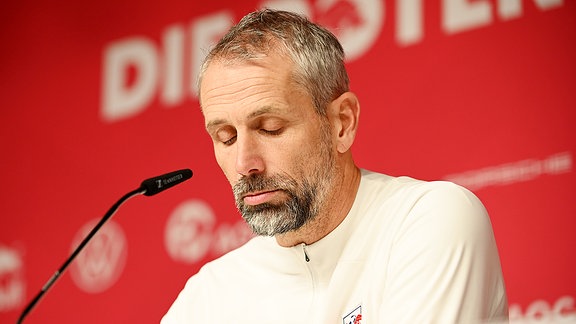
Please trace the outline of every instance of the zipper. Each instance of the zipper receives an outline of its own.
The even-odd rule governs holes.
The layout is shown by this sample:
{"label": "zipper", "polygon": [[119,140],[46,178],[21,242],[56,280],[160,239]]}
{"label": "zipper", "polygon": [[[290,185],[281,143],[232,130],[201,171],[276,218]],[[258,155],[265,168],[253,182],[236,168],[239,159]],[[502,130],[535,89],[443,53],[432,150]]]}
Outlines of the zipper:
{"label": "zipper", "polygon": [[[301,243],[301,246],[305,262],[301,265],[307,270],[309,283],[311,286],[311,291],[306,294],[309,296],[311,301],[308,307],[309,307],[307,313],[314,315],[311,317],[315,318],[320,314],[317,311],[317,306],[320,301],[318,300],[320,297],[317,290],[318,285],[315,273],[313,266],[310,262],[310,257],[307,250],[307,246],[305,243]],[[312,321],[312,323],[317,323],[317,321]]]}
{"label": "zipper", "polygon": [[304,243],[302,243],[303,255],[304,253],[305,260],[306,262],[310,262],[310,259],[307,253],[306,248],[306,244]]}

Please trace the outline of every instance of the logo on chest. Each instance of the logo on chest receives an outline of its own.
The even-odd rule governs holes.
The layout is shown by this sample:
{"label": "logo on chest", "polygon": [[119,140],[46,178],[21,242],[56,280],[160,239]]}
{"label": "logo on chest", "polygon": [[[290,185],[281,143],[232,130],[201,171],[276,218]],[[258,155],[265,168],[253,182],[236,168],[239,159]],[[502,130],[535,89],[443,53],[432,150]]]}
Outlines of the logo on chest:
{"label": "logo on chest", "polygon": [[362,322],[362,310],[361,305],[360,305],[348,314],[343,318],[343,324],[361,324]]}

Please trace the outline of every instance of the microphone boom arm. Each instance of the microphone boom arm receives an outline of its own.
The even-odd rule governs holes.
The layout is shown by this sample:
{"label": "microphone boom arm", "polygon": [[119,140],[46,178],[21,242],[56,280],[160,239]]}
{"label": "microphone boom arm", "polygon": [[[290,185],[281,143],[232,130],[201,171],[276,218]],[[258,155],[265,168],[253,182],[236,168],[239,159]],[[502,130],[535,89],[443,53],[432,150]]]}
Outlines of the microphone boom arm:
{"label": "microphone boom arm", "polygon": [[61,276],[70,264],[99,230],[114,214],[123,203],[134,196],[141,194],[148,196],[154,195],[183,182],[191,178],[193,174],[190,169],[184,169],[172,172],[156,177],[144,180],[141,184],[139,188],[132,191],[126,194],[116,202],[83,240],[63,264],[46,283],[40,291],[25,308],[16,323],[21,324],[25,318],[45,294]]}
{"label": "microphone boom arm", "polygon": [[46,283],[37,295],[30,302],[21,314],[16,324],[22,323],[25,318],[45,294],[61,276],[71,263],[83,249],[86,245],[106,222],[111,218],[122,204],[129,199],[137,195],[146,193],[146,189],[141,187],[128,193],[118,200],[107,212],[91,231],[83,240],[63,264]]}

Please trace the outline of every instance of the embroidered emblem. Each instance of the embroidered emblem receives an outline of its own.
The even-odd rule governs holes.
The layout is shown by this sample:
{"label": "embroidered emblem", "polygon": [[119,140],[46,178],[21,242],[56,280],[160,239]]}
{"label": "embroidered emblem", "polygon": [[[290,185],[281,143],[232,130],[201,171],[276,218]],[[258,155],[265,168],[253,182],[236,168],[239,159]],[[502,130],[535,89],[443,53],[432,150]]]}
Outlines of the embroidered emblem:
{"label": "embroidered emblem", "polygon": [[343,324],[361,324],[362,322],[362,316],[361,305],[355,309],[343,318]]}

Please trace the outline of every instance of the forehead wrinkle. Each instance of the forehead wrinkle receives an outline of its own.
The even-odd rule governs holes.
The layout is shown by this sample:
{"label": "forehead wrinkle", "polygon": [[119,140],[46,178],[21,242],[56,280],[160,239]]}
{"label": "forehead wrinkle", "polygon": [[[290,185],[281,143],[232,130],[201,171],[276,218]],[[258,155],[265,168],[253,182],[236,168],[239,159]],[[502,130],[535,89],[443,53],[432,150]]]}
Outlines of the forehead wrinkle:
{"label": "forehead wrinkle", "polygon": [[[261,62],[228,66],[213,62],[212,66],[208,69],[200,89],[201,95],[200,105],[205,117],[217,112],[228,114],[235,110],[247,108],[245,116],[236,116],[242,119],[252,119],[263,114],[275,111],[280,111],[279,107],[274,108],[277,104],[284,105],[287,93],[283,86],[289,78],[285,69],[278,70],[276,65],[271,67]],[[212,120],[206,120],[206,128],[212,128],[231,123],[232,114],[227,117],[216,117]],[[257,69],[254,76],[252,68]],[[262,74],[262,67],[267,72]],[[217,77],[222,72],[221,78]]]}
{"label": "forehead wrinkle", "polygon": [[[207,90],[203,95],[204,101],[202,104],[203,107],[207,107],[213,105],[217,105],[240,104],[244,102],[249,101],[256,96],[265,95],[254,101],[256,102],[280,95],[281,94],[275,93],[275,88],[272,82],[261,77],[252,77],[241,80],[222,86]],[[259,79],[265,79],[256,85],[251,82],[246,82],[252,79]]]}

